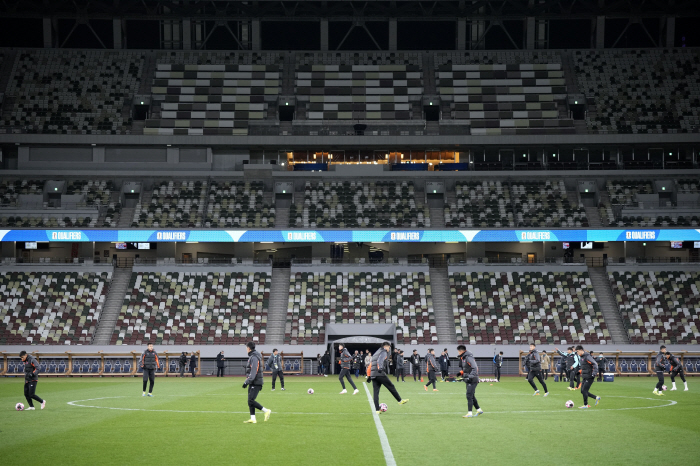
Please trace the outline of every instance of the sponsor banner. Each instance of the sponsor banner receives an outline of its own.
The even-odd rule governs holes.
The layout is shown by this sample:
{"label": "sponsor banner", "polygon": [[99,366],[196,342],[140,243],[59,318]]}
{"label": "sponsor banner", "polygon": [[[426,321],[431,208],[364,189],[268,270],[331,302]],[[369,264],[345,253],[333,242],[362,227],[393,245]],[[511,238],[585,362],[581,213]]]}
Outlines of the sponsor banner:
{"label": "sponsor banner", "polygon": [[406,229],[386,230],[190,230],[183,229],[163,230],[137,230],[0,230],[0,240],[8,242],[14,241],[85,242],[277,242],[282,243],[295,242],[302,243],[325,242],[394,242],[398,243],[413,242],[580,242],[629,241],[651,242],[664,241],[700,241],[700,230],[686,229],[639,229],[557,230],[431,230]]}

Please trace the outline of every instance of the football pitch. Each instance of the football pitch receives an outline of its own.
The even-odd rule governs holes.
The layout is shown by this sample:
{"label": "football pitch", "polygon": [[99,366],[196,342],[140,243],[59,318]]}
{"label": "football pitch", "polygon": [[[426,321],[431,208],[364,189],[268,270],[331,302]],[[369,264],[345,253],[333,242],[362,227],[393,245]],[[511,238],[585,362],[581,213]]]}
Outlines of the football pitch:
{"label": "football pitch", "polygon": [[[388,404],[388,411],[377,417],[369,400],[372,389],[361,377],[356,380],[360,393],[339,395],[341,387],[336,377],[286,377],[286,391],[272,391],[269,377],[257,401],[274,412],[266,423],[258,412],[256,425],[242,423],[249,417],[242,377],[181,379],[177,378],[157,378],[153,398],[142,397],[140,378],[96,379],[40,379],[36,393],[47,400],[47,409],[17,412],[14,404],[24,401],[22,377],[0,379],[0,456],[2,464],[68,465],[129,464],[361,465],[476,464],[659,464],[665,462],[685,465],[698,464],[700,456],[700,379],[689,378],[689,391],[666,391],[662,398],[652,394],[655,378],[617,378],[614,383],[594,383],[591,391],[602,398],[600,405],[587,410],[576,409],[582,404],[581,393],[567,390],[568,384],[549,381],[550,397],[535,396],[524,378],[504,377],[501,383],[480,383],[476,393],[485,414],[469,419],[461,418],[467,411],[464,383],[438,383],[439,392],[425,391],[422,383],[411,381],[395,383],[402,397],[411,401],[399,406],[384,388],[379,401]],[[577,407],[568,410],[564,403],[571,398]]]}

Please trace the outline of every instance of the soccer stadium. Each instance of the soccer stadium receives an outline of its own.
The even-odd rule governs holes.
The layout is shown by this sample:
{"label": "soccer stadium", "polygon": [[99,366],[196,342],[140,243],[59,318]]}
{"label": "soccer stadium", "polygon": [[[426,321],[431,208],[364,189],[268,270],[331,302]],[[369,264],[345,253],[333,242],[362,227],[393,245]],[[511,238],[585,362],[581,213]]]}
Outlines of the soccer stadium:
{"label": "soccer stadium", "polygon": [[2,465],[257,464],[261,465],[574,464],[698,464],[700,452],[700,18],[698,1],[463,0],[459,1],[9,0],[0,2],[0,454]]}

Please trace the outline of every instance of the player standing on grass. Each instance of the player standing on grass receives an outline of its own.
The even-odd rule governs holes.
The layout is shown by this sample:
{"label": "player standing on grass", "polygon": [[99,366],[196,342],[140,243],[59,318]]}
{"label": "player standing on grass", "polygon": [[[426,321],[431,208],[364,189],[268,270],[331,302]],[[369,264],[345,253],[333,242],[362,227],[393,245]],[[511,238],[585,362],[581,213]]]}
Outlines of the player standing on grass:
{"label": "player standing on grass", "polygon": [[[143,396],[153,397],[152,391],[154,386],[156,370],[160,368],[160,365],[157,353],[153,350],[153,344],[149,343],[146,350],[142,355],[140,362],[140,364],[143,369]],[[150,380],[150,387],[147,395],[146,391],[147,385]]]}
{"label": "player standing on grass", "polygon": [[19,354],[20,359],[24,362],[25,377],[24,394],[26,400],[29,406],[26,410],[35,410],[33,403],[33,399],[41,403],[41,408],[43,411],[47,402],[35,394],[36,387],[38,383],[39,366],[40,366],[36,358],[25,351],[21,351]]}
{"label": "player standing on grass", "polygon": [[600,401],[600,397],[589,392],[590,388],[599,370],[598,364],[590,353],[586,352],[581,345],[577,345],[576,351],[580,359],[581,375],[581,393],[583,396],[583,406],[580,406],[579,409],[587,409],[591,407],[588,404],[588,398],[591,397],[596,399],[595,405],[597,406]]}
{"label": "player standing on grass", "polygon": [[354,390],[353,395],[356,395],[359,391],[356,386],[352,380],[350,373],[353,357],[349,352],[344,346],[343,344],[339,344],[340,357],[341,371],[339,377],[340,382],[343,389],[339,394],[346,394],[347,392],[345,387],[344,378],[348,378],[347,379]]}
{"label": "player standing on grass", "polygon": [[501,373],[501,369],[503,361],[503,353],[502,351],[500,352],[494,356],[493,361],[495,367],[494,370],[494,375],[497,381],[500,382]]}
{"label": "player standing on grass", "polygon": [[666,348],[664,345],[660,345],[660,350],[655,359],[654,364],[654,370],[656,373],[658,381],[654,390],[653,394],[660,396],[664,396],[662,388],[664,384],[665,358]]}
{"label": "player standing on grass", "polygon": [[[460,360],[461,373],[463,380],[467,385],[466,395],[468,402],[468,412],[463,418],[472,418],[484,413],[482,409],[481,409],[475,396],[475,391],[479,381],[478,372],[478,368],[475,360],[473,354],[466,350],[465,345],[459,345],[457,349]],[[474,406],[477,410],[476,414],[471,413]]]}
{"label": "player standing on grass", "polygon": [[685,386],[684,391],[688,391],[687,381],[686,381],[683,367],[679,360],[669,352],[666,352],[665,355],[670,364],[669,372],[672,382],[672,386],[671,391],[677,390],[675,382],[675,377],[679,375]]}
{"label": "player standing on grass", "polygon": [[256,399],[263,386],[263,362],[261,354],[255,350],[255,343],[249,341],[245,346],[249,357],[246,366],[246,373],[247,377],[243,385],[243,389],[248,388],[248,403],[251,419],[244,421],[244,423],[257,423],[255,413],[256,409],[263,411],[264,415],[264,421],[268,420],[272,410],[263,407]]}
{"label": "player standing on grass", "polygon": [[433,386],[433,392],[438,391],[436,388],[436,375],[437,365],[433,348],[429,348],[428,352],[425,358],[426,360],[426,371],[428,375],[428,381],[426,385],[424,385],[425,391],[428,391],[428,386],[432,384]]}
{"label": "player standing on grass", "polygon": [[279,354],[277,349],[273,349],[273,352],[267,360],[267,364],[270,368],[272,372],[272,391],[275,391],[275,385],[277,377],[279,376],[281,385],[281,390],[284,391],[284,379],[283,368],[281,358]]}
{"label": "player standing on grass", "polygon": [[372,357],[370,369],[370,376],[373,386],[373,399],[376,412],[381,413],[379,405],[379,394],[381,386],[385,386],[394,397],[399,404],[404,404],[408,402],[408,399],[402,400],[395,387],[387,375],[389,372],[388,362],[390,358],[388,353],[391,349],[391,343],[385,341]]}
{"label": "player standing on grass", "polygon": [[526,357],[525,364],[529,369],[529,373],[527,379],[528,381],[535,391],[534,396],[540,395],[540,393],[532,379],[537,378],[545,392],[544,396],[546,397],[549,395],[547,387],[542,377],[540,356],[536,349],[535,343],[530,343],[530,351]]}
{"label": "player standing on grass", "polygon": [[412,354],[409,360],[412,366],[414,381],[416,381],[416,377],[418,377],[418,379],[422,381],[420,365],[420,359],[421,359],[417,351],[417,350],[414,349]]}
{"label": "player standing on grass", "polygon": [[562,364],[564,364],[566,369],[566,373],[569,378],[570,385],[568,389],[571,390],[576,390],[575,386],[575,382],[578,377],[579,359],[578,355],[574,351],[574,347],[569,347],[565,353],[556,348],[555,349],[562,357]]}

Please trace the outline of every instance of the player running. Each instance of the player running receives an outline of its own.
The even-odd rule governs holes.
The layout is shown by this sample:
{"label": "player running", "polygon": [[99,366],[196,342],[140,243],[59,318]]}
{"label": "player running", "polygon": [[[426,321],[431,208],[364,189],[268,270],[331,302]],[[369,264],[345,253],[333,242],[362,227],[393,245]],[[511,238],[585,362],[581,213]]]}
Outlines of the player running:
{"label": "player running", "polygon": [[675,381],[675,377],[679,375],[685,386],[684,391],[688,391],[688,387],[687,382],[685,378],[683,366],[679,360],[669,352],[665,353],[666,358],[670,364],[669,372],[672,382],[672,386],[671,391],[675,391],[677,390]]}
{"label": "player running", "polygon": [[47,402],[35,394],[36,387],[38,383],[39,368],[40,366],[36,358],[25,351],[21,351],[19,354],[20,359],[24,362],[25,377],[24,394],[26,400],[29,406],[26,410],[35,410],[33,403],[33,399],[41,403],[41,408],[43,411]]}
{"label": "player running", "polygon": [[[153,350],[153,344],[149,343],[146,350],[142,355],[140,362],[140,364],[143,369],[143,392],[142,396],[146,396],[153,397],[152,391],[154,386],[156,370],[160,368],[160,364],[157,353]],[[148,393],[146,392],[147,384],[150,380],[150,385]]]}
{"label": "player running", "polygon": [[263,411],[264,415],[264,421],[268,420],[271,414],[271,410],[264,407],[255,400],[263,387],[263,362],[261,354],[255,350],[255,343],[249,341],[246,345],[246,350],[249,357],[246,366],[246,373],[247,377],[243,385],[243,389],[248,388],[248,403],[251,419],[244,421],[244,423],[257,424],[255,412],[256,409]]}
{"label": "player running", "polygon": [[370,376],[373,386],[373,399],[376,412],[381,413],[379,402],[379,393],[381,386],[385,386],[394,397],[399,404],[404,404],[408,402],[408,399],[402,400],[395,387],[388,377],[388,365],[389,357],[388,353],[391,349],[391,343],[385,341],[381,347],[372,355],[370,370]]}
{"label": "player running", "polygon": [[[459,345],[457,349],[460,360],[461,373],[463,380],[467,385],[466,395],[468,402],[468,413],[462,417],[467,418],[476,417],[484,412],[480,407],[475,396],[475,391],[479,382],[478,371],[478,367],[474,358],[473,354],[468,351],[464,345]],[[478,410],[474,415],[472,411],[473,406]]]}
{"label": "player running", "polygon": [[425,391],[428,391],[428,386],[433,385],[433,391],[437,393],[436,384],[436,378],[437,364],[433,348],[429,348],[428,352],[425,357],[426,363],[426,370],[428,377],[428,381],[426,385],[424,385]]}
{"label": "player running", "polygon": [[339,394],[346,394],[347,392],[345,387],[344,378],[348,378],[347,379],[354,390],[353,395],[359,394],[359,392],[351,377],[350,373],[353,357],[347,349],[343,344],[339,344],[341,371],[339,376],[339,380],[342,386],[342,390]]}
{"label": "player running", "polygon": [[665,362],[665,357],[666,349],[665,345],[661,345],[660,350],[655,359],[654,364],[654,370],[656,373],[658,381],[654,390],[652,393],[658,396],[664,396],[663,391],[664,380]]}
{"label": "player running", "polygon": [[600,397],[593,394],[589,391],[592,384],[598,373],[599,368],[597,363],[590,353],[586,352],[581,345],[577,345],[576,351],[580,359],[581,373],[581,393],[583,396],[583,406],[580,406],[579,409],[587,409],[591,407],[588,404],[588,398],[590,397],[596,400],[595,405],[597,406],[600,401]]}
{"label": "player running", "polygon": [[549,395],[547,387],[542,377],[540,356],[536,349],[536,345],[532,342],[530,345],[530,351],[526,357],[525,361],[525,365],[529,368],[528,381],[535,391],[534,396],[541,394],[539,390],[533,381],[535,377],[543,387],[545,392],[544,396],[546,397]]}

